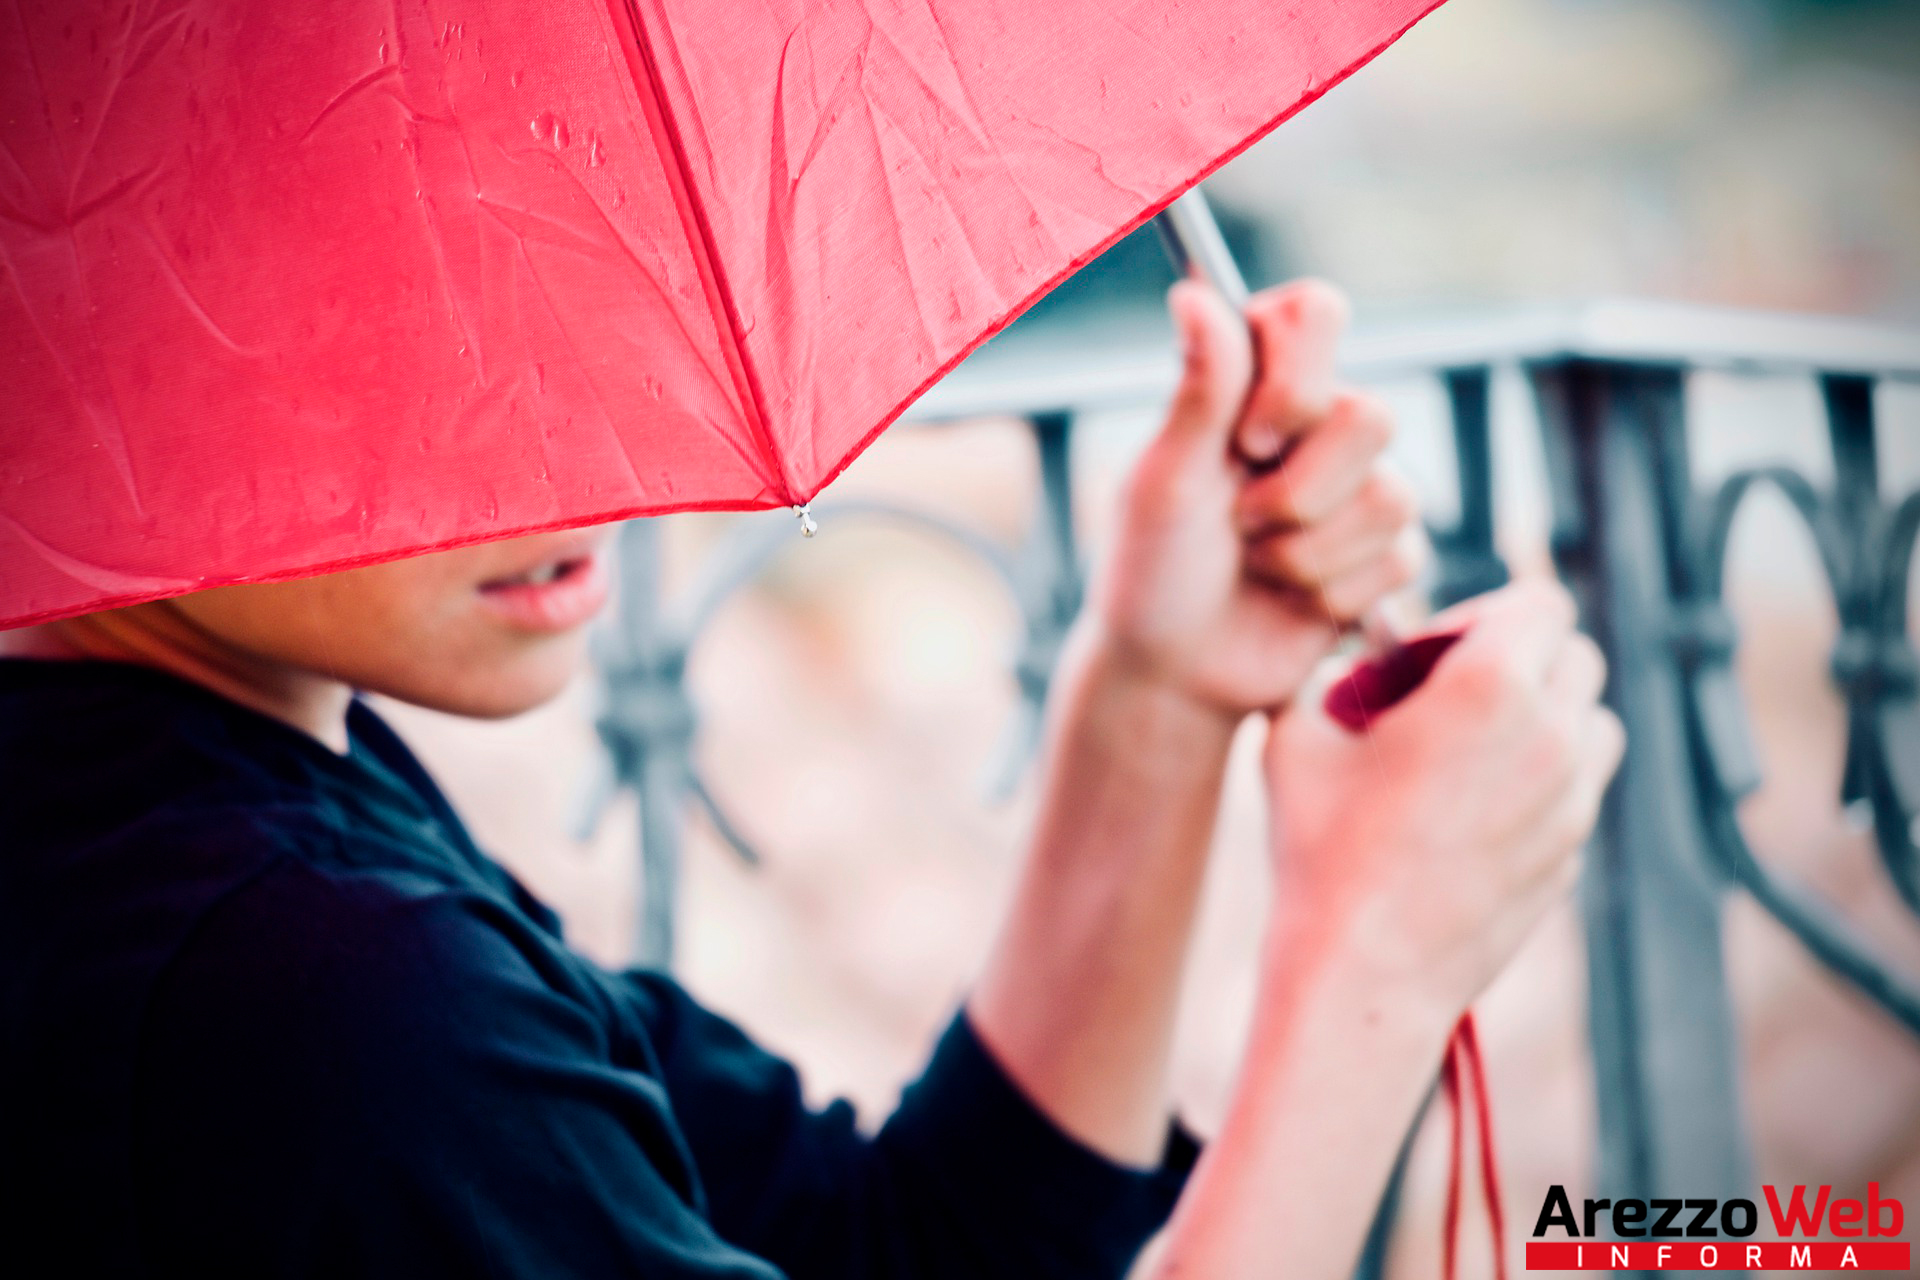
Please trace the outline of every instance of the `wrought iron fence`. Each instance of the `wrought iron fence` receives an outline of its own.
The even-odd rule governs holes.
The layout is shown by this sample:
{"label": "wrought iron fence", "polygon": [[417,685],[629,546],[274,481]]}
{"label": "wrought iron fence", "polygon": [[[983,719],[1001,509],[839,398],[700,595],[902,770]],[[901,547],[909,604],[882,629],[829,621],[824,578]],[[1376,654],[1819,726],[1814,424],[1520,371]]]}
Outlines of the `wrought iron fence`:
{"label": "wrought iron fence", "polygon": [[[1724,596],[1724,566],[1735,516],[1757,488],[1777,489],[1810,529],[1841,620],[1830,673],[1850,715],[1842,801],[1866,805],[1888,877],[1909,908],[1920,913],[1920,681],[1907,624],[1920,495],[1882,496],[1875,390],[1896,381],[1920,382],[1920,334],[1831,321],[1617,302],[1361,338],[1350,344],[1349,372],[1360,381],[1413,374],[1437,379],[1448,410],[1458,509],[1431,534],[1439,557],[1434,598],[1441,605],[1502,583],[1507,572],[1496,546],[1495,448],[1490,409],[1495,371],[1517,370],[1532,390],[1546,462],[1554,557],[1613,667],[1608,697],[1628,728],[1631,748],[1606,803],[1581,893],[1590,975],[1589,1022],[1596,1073],[1601,1195],[1739,1196],[1750,1186],[1750,1162],[1720,924],[1727,895],[1744,892],[1794,934],[1811,955],[1911,1032],[1920,1035],[1920,976],[1895,971],[1812,891],[1762,864],[1741,834],[1734,807],[1762,781],[1732,663],[1738,636]],[[1014,670],[1022,700],[998,776],[1009,786],[1032,753],[1054,658],[1084,595],[1069,463],[1077,424],[1096,411],[1157,403],[1173,385],[1174,359],[1163,341],[1121,332],[982,354],[922,401],[909,418],[928,425],[994,414],[1025,418],[1039,457],[1042,504],[1026,545],[1012,548],[947,519],[881,503],[822,502],[816,512],[830,527],[858,517],[910,521],[952,539],[993,569],[1019,606],[1026,634]],[[639,959],[669,962],[682,820],[690,803],[750,862],[757,856],[703,782],[691,753],[700,720],[683,681],[688,655],[719,606],[796,537],[793,520],[776,515],[738,521],[684,599],[660,598],[658,528],[640,521],[624,529],[622,610],[600,657],[607,699],[599,724],[614,784],[639,792],[645,893]],[[1827,485],[1784,465],[1740,471],[1704,492],[1690,461],[1687,382],[1700,369],[1805,375],[1821,389],[1834,467]],[[1368,1254],[1377,1270],[1393,1196]]]}

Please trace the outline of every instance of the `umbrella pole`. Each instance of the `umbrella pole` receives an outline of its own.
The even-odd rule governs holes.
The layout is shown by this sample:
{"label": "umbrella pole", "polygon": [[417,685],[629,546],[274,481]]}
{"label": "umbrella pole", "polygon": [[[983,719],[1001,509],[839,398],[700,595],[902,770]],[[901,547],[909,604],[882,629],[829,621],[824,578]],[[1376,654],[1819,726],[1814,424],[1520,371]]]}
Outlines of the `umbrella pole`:
{"label": "umbrella pole", "polygon": [[1186,275],[1196,272],[1218,291],[1236,311],[1243,311],[1250,298],[1250,291],[1213,214],[1210,203],[1197,185],[1181,195],[1156,216],[1155,224],[1178,273]]}

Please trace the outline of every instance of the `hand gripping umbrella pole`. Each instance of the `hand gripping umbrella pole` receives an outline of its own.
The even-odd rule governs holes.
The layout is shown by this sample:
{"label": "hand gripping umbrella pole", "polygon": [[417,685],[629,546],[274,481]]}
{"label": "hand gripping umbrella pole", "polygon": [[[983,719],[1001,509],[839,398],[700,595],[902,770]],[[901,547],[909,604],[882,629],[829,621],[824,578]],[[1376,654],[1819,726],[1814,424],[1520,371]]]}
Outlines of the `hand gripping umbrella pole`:
{"label": "hand gripping umbrella pole", "polygon": [[[1455,1280],[1464,1141],[1462,1115],[1470,1100],[1476,1112],[1482,1183],[1492,1237],[1496,1278],[1505,1278],[1503,1218],[1486,1080],[1473,1013],[1469,1008],[1455,1027],[1442,1066],[1439,1085],[1451,1109],[1449,1181],[1445,1214],[1444,1280]],[[1327,693],[1326,712],[1350,732],[1367,733],[1372,719],[1415,691],[1459,635],[1440,634],[1401,643],[1381,607],[1370,609],[1360,625],[1371,652]],[[1154,219],[1164,245],[1178,272],[1196,276],[1211,284],[1237,312],[1244,312],[1252,296],[1202,191],[1196,186],[1185,192]],[[1285,450],[1270,467],[1284,464]]]}

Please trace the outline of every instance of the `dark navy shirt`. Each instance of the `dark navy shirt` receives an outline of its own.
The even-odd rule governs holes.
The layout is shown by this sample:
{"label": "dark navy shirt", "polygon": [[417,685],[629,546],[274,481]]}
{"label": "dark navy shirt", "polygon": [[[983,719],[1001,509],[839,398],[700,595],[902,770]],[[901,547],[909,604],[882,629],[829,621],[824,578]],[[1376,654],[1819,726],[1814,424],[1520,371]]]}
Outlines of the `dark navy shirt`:
{"label": "dark navy shirt", "polygon": [[1169,1212],[1195,1150],[1176,1129],[1158,1170],[1120,1168],[1064,1135],[1017,1090],[958,1016],[890,1119],[867,1137],[845,1103],[809,1111],[793,1070],[656,972],[608,972],[566,949],[554,915],[477,849],[431,780],[376,714],[354,706],[348,755],[185,682],[131,665],[0,660],[0,1274],[30,1276],[520,1278],[1117,1277]]}

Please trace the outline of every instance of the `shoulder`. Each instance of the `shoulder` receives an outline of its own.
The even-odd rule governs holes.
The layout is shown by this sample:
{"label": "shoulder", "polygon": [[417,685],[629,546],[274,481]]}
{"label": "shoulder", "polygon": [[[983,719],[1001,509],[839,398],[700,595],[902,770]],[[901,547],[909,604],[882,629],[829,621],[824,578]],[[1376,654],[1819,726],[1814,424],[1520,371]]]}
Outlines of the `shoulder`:
{"label": "shoulder", "polygon": [[578,1004],[586,995],[565,952],[514,907],[490,894],[399,871],[342,872],[293,856],[273,859],[207,909],[173,957],[156,988],[149,1017],[148,1048],[202,1057],[212,1048],[270,1059],[257,1064],[297,1078],[315,1053],[323,1052],[336,1074],[367,1054],[389,1064],[411,1053],[447,1053],[499,1026],[503,1015],[539,999]]}
{"label": "shoulder", "polygon": [[219,1180],[208,1163],[221,1169],[284,1168],[291,1152],[322,1166],[347,1168],[364,1161],[417,1163],[458,1146],[535,1074],[590,1075],[608,1062],[609,1023],[547,939],[505,904],[479,893],[327,872],[292,858],[278,860],[210,908],[161,974],[145,1012],[135,1067],[135,1144],[154,1164],[196,1181]]}
{"label": "shoulder", "polygon": [[[697,1176],[662,1083],[623,1055],[619,1022],[586,967],[505,901],[484,893],[319,870],[290,859],[261,874],[220,902],[169,968],[152,1004],[142,1044],[134,1122],[135,1176],[148,1198],[150,1238],[166,1257],[305,1258],[310,1248],[376,1258],[395,1275],[485,1274],[489,1259],[505,1274],[706,1274],[693,1247],[716,1248],[697,1217]],[[270,1267],[235,1267],[235,1273],[268,1274]]]}

